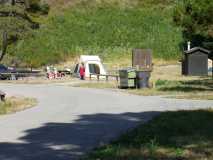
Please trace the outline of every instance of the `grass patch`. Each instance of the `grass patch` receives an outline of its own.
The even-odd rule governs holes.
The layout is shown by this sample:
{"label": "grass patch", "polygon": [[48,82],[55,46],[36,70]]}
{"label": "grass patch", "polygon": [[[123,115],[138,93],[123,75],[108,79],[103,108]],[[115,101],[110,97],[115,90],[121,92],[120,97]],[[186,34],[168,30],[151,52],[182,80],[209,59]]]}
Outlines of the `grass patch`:
{"label": "grass patch", "polygon": [[[165,64],[167,65],[156,65],[152,74],[150,82],[153,84],[153,88],[143,89],[136,89],[120,90],[127,93],[145,96],[158,96],[160,95],[165,96],[169,98],[188,99],[212,100],[213,100],[213,81],[211,77],[202,77],[186,76],[182,76],[180,71],[181,69],[180,65],[175,64],[171,65]],[[94,81],[92,83],[88,82],[84,84],[80,84],[77,86],[81,87],[94,88],[102,88],[100,89],[109,88],[117,88],[118,84],[115,82],[107,82],[109,83],[101,82],[98,83]]]}
{"label": "grass patch", "polygon": [[71,76],[67,76],[60,79],[54,79],[50,80],[48,79],[44,76],[45,77],[28,78],[25,78],[13,81],[9,80],[5,80],[0,82],[2,83],[17,84],[63,84],[72,83],[78,81],[78,79],[70,77]]}
{"label": "grass patch", "polygon": [[118,88],[118,84],[115,82],[84,82],[86,83],[81,83],[73,85],[71,86],[76,87],[90,88],[105,89],[116,89]]}
{"label": "grass patch", "polygon": [[103,160],[208,160],[213,159],[213,130],[212,126],[213,120],[213,110],[197,110],[195,111],[189,111],[167,112],[161,114],[145,124],[143,124],[125,134],[121,136],[118,140],[114,141],[108,145],[96,149],[89,154],[84,160],[92,160],[96,159]]}
{"label": "grass patch", "polygon": [[170,80],[157,80],[155,83],[155,87],[150,89],[136,90],[128,90],[129,93],[140,95],[148,96],[161,95],[165,95],[169,98],[188,99],[213,100],[213,80],[209,78],[203,78],[199,80],[176,80],[178,81]]}
{"label": "grass patch", "polygon": [[[199,80],[200,79],[194,80],[176,80],[178,81],[172,80],[160,80],[160,79],[154,82],[154,88],[140,89],[133,89],[121,90],[121,91],[133,94],[145,96],[164,96],[168,98],[184,99],[205,100],[213,100],[213,80],[209,78],[202,78]],[[91,82],[81,83],[74,85],[76,87],[93,88],[106,89],[110,89],[108,88],[114,89],[118,88],[118,86],[117,82],[96,82],[95,81]]]}
{"label": "grass patch", "polygon": [[195,93],[197,94],[193,93],[180,95],[175,95],[167,97],[169,98],[181,99],[185,99],[200,100],[213,100],[213,93],[211,92],[207,92],[203,93]]}
{"label": "grass patch", "polygon": [[15,97],[9,97],[11,98],[7,98],[5,102],[0,102],[0,115],[8,114],[13,113],[24,110],[28,108],[30,108],[36,105],[37,101],[35,99],[31,98]]}

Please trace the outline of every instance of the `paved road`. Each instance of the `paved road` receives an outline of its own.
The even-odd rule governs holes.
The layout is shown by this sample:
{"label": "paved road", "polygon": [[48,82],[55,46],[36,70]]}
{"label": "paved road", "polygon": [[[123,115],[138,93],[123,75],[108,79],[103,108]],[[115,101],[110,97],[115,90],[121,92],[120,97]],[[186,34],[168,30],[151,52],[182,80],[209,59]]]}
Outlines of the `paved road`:
{"label": "paved road", "polygon": [[122,93],[100,90],[76,88],[65,86],[50,84],[52,85],[15,85],[1,84],[0,88],[10,95],[34,97],[38,99],[39,104],[35,107],[15,114],[0,117],[0,160],[71,160],[76,159],[84,153],[96,146],[103,144],[116,137],[121,133],[137,125],[141,121],[146,121],[163,111],[169,110],[190,109],[213,107],[213,101],[199,101],[177,100],[166,99],[158,97],[144,97],[129,95]]}

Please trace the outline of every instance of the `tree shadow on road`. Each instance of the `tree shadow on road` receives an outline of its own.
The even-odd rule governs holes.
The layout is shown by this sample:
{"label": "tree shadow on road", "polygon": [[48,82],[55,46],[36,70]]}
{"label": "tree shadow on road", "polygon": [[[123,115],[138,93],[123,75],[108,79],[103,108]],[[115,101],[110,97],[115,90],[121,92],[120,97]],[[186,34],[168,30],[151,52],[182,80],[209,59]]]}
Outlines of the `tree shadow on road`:
{"label": "tree shadow on road", "polygon": [[89,151],[95,146],[103,145],[104,144],[115,138],[127,130],[137,125],[147,121],[160,112],[143,112],[141,113],[134,113],[112,114],[105,114],[83,115],[77,120],[71,123],[48,123],[39,128],[32,129],[25,131],[26,136],[19,138],[23,143],[0,143],[0,160],[71,160],[76,159],[84,153]]}

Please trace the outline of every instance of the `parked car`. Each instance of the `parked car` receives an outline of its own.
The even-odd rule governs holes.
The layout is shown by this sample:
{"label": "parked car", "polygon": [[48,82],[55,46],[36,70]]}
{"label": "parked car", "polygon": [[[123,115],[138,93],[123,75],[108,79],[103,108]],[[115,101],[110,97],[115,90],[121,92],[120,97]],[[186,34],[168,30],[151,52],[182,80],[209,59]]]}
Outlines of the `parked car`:
{"label": "parked car", "polygon": [[14,68],[10,67],[6,67],[5,65],[1,64],[0,65],[0,79],[3,80],[10,79],[11,78],[16,79],[18,78],[14,75],[12,75],[12,73],[16,73],[16,70]]}
{"label": "parked car", "polygon": [[18,68],[8,67],[4,66],[6,65],[0,64],[0,80],[4,80],[8,79],[12,80],[16,80],[20,77],[36,76],[38,76],[41,72],[41,70],[35,70],[23,68]]}

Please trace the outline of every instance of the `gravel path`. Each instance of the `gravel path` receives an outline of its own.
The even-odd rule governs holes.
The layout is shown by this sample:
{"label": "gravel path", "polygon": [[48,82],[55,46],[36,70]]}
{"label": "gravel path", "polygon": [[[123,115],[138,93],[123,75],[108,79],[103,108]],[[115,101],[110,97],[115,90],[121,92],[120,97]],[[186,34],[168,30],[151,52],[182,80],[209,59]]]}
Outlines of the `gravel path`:
{"label": "gravel path", "polygon": [[51,85],[25,85],[1,84],[0,88],[9,95],[33,97],[37,98],[39,103],[36,107],[11,115],[0,116],[0,160],[69,160],[78,159],[82,154],[99,145],[101,145],[116,137],[121,133],[137,125],[142,121],[146,121],[163,111],[185,109],[192,109],[213,107],[213,101],[196,101],[184,100],[166,99],[159,97],[149,97],[137,96],[105,90],[74,88],[66,86],[50,84]]}

